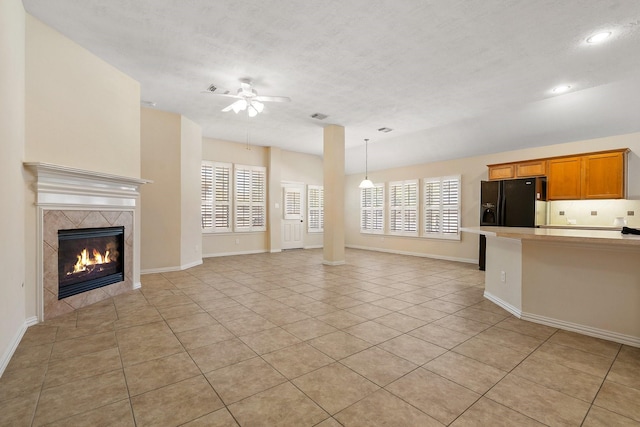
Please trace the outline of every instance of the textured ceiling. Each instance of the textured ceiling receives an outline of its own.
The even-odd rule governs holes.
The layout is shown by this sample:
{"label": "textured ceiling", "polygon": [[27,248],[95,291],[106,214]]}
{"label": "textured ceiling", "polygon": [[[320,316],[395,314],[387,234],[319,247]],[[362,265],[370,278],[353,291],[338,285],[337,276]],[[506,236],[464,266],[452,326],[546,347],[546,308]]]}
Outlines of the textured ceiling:
{"label": "textured ceiling", "polygon": [[[364,170],[364,138],[370,138],[369,166],[371,170],[640,131],[640,1],[632,0],[445,0],[362,0],[309,2],[293,0],[23,0],[28,12],[140,82],[143,101],[155,102],[157,109],[179,113],[200,124],[206,137],[228,140],[322,155],[322,127],[331,123],[346,126],[346,170],[351,173]],[[235,92],[241,78],[251,78],[259,94],[291,97],[291,104],[268,103],[263,113],[254,118],[219,111],[234,100],[202,94],[210,84]],[[603,29],[614,33],[603,45],[588,45],[584,39]],[[559,84],[571,84],[571,90],[559,96],[549,90]],[[330,116],[322,122],[309,115],[319,112]],[[386,134],[376,131],[383,126],[395,130]]]}

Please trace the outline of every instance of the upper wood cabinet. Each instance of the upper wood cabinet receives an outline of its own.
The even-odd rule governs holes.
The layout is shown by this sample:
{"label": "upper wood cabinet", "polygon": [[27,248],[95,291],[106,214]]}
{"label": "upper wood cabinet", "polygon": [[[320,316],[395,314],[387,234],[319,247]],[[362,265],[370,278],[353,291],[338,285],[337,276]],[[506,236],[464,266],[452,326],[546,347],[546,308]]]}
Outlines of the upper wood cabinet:
{"label": "upper wood cabinet", "polygon": [[546,159],[541,159],[539,160],[534,160],[522,162],[502,164],[489,165],[489,179],[494,180],[518,178],[524,178],[538,176],[545,176],[547,163]]}
{"label": "upper wood cabinet", "polygon": [[598,199],[623,198],[625,194],[624,189],[625,165],[624,152],[618,151],[586,155],[582,157],[582,197],[586,199]]}
{"label": "upper wood cabinet", "polygon": [[492,180],[510,179],[515,177],[515,168],[514,164],[507,164],[503,165],[489,165],[489,179]]}
{"label": "upper wood cabinet", "polygon": [[626,165],[625,156],[629,149],[614,150],[570,156],[558,157],[500,164],[488,165],[490,180],[521,178],[537,176],[547,176],[547,194],[548,200],[606,199],[625,198],[625,187]]}
{"label": "upper wood cabinet", "polygon": [[582,162],[581,157],[568,157],[562,158],[552,159],[548,161],[549,169],[547,177],[547,196],[548,200],[568,200],[581,199],[581,186]]}
{"label": "upper wood cabinet", "polygon": [[515,164],[516,170],[516,177],[522,177],[522,178],[538,176],[545,176],[547,173],[547,159],[539,159],[541,160],[536,160],[524,162],[520,162]]}

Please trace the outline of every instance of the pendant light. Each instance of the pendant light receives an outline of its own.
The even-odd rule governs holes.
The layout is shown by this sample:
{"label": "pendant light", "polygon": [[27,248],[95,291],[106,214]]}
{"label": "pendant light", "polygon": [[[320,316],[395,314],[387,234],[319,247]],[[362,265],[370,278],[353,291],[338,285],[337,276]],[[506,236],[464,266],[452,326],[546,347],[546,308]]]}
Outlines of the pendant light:
{"label": "pendant light", "polygon": [[375,186],[372,181],[368,179],[368,143],[369,139],[364,139],[365,143],[365,179],[360,183],[359,188],[363,189],[367,189],[374,188]]}

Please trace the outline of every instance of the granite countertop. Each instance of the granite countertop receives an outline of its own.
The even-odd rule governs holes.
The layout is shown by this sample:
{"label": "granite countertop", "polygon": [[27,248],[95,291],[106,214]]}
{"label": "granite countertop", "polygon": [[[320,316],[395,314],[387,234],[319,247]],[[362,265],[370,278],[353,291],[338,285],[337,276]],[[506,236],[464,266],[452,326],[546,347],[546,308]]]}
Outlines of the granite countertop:
{"label": "granite countertop", "polygon": [[586,229],[564,228],[535,228],[515,227],[477,226],[475,227],[463,227],[460,231],[495,237],[511,238],[516,239],[550,241],[559,241],[581,243],[624,245],[640,246],[640,235],[623,235],[618,228],[610,229]]}

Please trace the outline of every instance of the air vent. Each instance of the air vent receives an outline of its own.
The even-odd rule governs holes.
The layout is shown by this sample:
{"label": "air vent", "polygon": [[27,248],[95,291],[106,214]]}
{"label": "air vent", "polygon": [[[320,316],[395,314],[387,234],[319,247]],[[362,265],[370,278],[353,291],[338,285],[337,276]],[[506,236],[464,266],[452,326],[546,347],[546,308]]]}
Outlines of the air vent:
{"label": "air vent", "polygon": [[140,102],[142,106],[147,107],[154,107],[156,106],[156,102],[151,101],[147,101],[143,100]]}
{"label": "air vent", "polygon": [[320,113],[315,113],[310,116],[310,117],[315,119],[322,120],[326,119],[328,116],[328,115]]}
{"label": "air vent", "polygon": [[386,133],[391,132],[393,129],[386,127],[381,127],[383,128],[379,128],[378,131]]}
{"label": "air vent", "polygon": [[206,89],[211,92],[215,92],[217,89],[218,88],[214,85],[211,85]]}

